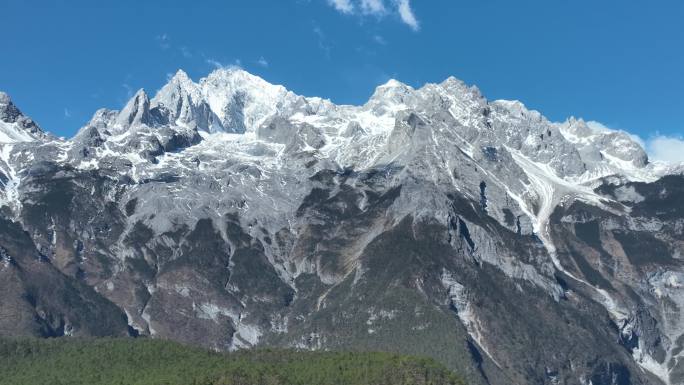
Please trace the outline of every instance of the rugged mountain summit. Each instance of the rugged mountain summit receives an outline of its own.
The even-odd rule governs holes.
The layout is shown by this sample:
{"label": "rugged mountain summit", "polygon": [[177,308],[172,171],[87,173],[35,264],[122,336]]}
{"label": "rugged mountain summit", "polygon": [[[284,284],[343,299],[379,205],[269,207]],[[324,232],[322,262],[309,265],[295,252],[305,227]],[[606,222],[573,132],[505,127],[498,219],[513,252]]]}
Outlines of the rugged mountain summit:
{"label": "rugged mountain summit", "polygon": [[[683,350],[684,212],[682,166],[650,163],[644,150],[624,132],[594,130],[581,119],[555,123],[515,101],[487,101],[478,90],[454,78],[417,89],[393,80],[378,88],[363,106],[336,105],[327,100],[300,96],[239,69],[220,69],[196,83],[180,70],[152,99],[141,89],[121,111],[99,110],[72,140],[62,140],[43,135],[0,143],[4,224],[0,229],[5,262],[0,273],[18,283],[5,290],[0,331],[23,334],[142,334],[175,339],[224,350],[266,345],[319,349],[352,348],[427,354],[466,374],[474,384],[676,384],[684,381],[684,367],[679,363]],[[42,282],[31,279],[38,273],[53,275],[93,312],[119,312],[106,322],[79,310],[80,304],[55,302]]]}
{"label": "rugged mountain summit", "polygon": [[155,106],[165,107],[168,111],[167,123],[178,126],[184,126],[193,127],[208,132],[219,132],[225,130],[219,118],[213,111],[202,95],[202,89],[189,78],[185,72],[179,70],[169,83],[162,88],[157,94],[153,100]]}
{"label": "rugged mountain summit", "polygon": [[30,141],[38,139],[45,139],[47,136],[43,130],[30,118],[26,117],[16,106],[12,101],[8,94],[0,91],[0,143]]}

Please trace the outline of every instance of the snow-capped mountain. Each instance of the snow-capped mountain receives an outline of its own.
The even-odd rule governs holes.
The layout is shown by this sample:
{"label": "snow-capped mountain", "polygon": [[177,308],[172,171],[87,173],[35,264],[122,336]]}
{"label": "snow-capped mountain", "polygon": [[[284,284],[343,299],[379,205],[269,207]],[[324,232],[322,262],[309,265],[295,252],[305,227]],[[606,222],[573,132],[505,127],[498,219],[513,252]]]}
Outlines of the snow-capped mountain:
{"label": "snow-capped mountain", "polygon": [[[0,230],[6,290],[13,293],[10,318],[24,321],[0,323],[0,331],[44,335],[83,334],[146,334],[227,349],[266,345],[322,349],[344,347],[393,350],[433,356],[465,374],[472,383],[677,384],[684,380],[684,364],[679,365],[683,347],[684,214],[684,166],[652,163],[640,145],[624,132],[596,130],[579,118],[556,124],[517,101],[487,101],[477,89],[453,78],[416,89],[395,80],[378,87],[364,106],[337,105],[322,98],[301,96],[239,69],[220,69],[195,83],[181,70],[151,98],[141,89],[121,111],[102,109],[69,141],[49,136],[20,113],[5,94],[0,94],[0,200],[5,230]],[[49,276],[60,289],[55,293],[41,287],[32,276]],[[62,290],[79,295],[82,301],[67,305],[54,298]],[[97,311],[119,312],[121,321],[102,322]]]}

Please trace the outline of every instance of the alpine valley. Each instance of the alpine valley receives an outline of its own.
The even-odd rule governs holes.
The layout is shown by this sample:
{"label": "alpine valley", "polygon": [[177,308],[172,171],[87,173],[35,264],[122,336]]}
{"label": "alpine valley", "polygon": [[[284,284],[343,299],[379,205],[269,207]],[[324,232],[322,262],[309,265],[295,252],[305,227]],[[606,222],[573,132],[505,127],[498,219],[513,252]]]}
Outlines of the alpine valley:
{"label": "alpine valley", "polygon": [[5,93],[0,93],[0,336],[152,336],[224,351],[262,347],[326,350],[386,351],[432,357],[464,377],[469,384],[675,385],[684,383],[684,166],[651,162],[642,147],[625,132],[598,129],[577,118],[557,123],[515,101],[487,101],[477,89],[453,78],[417,89],[393,80],[379,87],[363,106],[336,105],[318,97],[303,97],[237,68],[224,68],[194,82],[181,70],[152,97],[140,89],[121,111],[102,109],[71,139],[55,138],[25,116]]}

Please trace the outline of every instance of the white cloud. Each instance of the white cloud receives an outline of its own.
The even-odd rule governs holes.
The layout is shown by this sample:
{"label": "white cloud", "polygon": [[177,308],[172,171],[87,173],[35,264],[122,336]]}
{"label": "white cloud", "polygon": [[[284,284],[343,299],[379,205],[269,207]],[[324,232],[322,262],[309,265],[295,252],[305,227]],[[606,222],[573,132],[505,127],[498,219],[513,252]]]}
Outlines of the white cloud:
{"label": "white cloud", "polygon": [[396,0],[397,2],[398,9],[401,20],[415,31],[419,31],[420,27],[419,23],[414,14],[411,8],[409,0]]}
{"label": "white cloud", "polygon": [[383,2],[383,0],[361,0],[361,9],[362,13],[367,14],[380,16],[384,15],[387,11]]}
{"label": "white cloud", "polygon": [[373,40],[377,43],[381,45],[386,45],[387,43],[383,36],[379,35],[374,35],[373,38]]}
{"label": "white cloud", "polygon": [[257,60],[257,64],[265,68],[269,67],[269,62],[262,56]]}
{"label": "white cloud", "polygon": [[327,3],[341,13],[349,15],[370,16],[374,16],[378,18],[382,18],[389,14],[394,14],[398,15],[401,21],[415,31],[420,30],[420,24],[413,11],[410,4],[410,0],[327,0]]}
{"label": "white cloud", "polygon": [[332,6],[337,10],[341,12],[346,14],[350,14],[354,12],[354,7],[351,2],[351,0],[328,0],[328,3]]}
{"label": "white cloud", "polygon": [[651,160],[655,160],[675,163],[684,162],[684,137],[667,136],[663,135],[656,135],[656,136],[649,138],[646,144],[646,149]]}
{"label": "white cloud", "polygon": [[66,118],[70,118],[72,116],[70,111],[66,108],[64,108],[64,117]]}

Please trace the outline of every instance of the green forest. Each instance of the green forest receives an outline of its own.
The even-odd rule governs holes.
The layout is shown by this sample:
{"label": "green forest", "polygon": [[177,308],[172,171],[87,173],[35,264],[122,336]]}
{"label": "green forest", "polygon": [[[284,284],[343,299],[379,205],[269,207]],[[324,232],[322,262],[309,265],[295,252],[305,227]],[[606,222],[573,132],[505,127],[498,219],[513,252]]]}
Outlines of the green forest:
{"label": "green forest", "polygon": [[9,339],[0,337],[0,384],[25,385],[33,384],[48,385],[84,384],[91,385],[270,385],[449,385],[464,384],[457,376],[431,359],[372,352],[319,352],[263,349],[226,353],[218,353],[169,341],[141,338],[135,339],[113,338],[96,339],[68,338],[37,339],[31,338]]}

